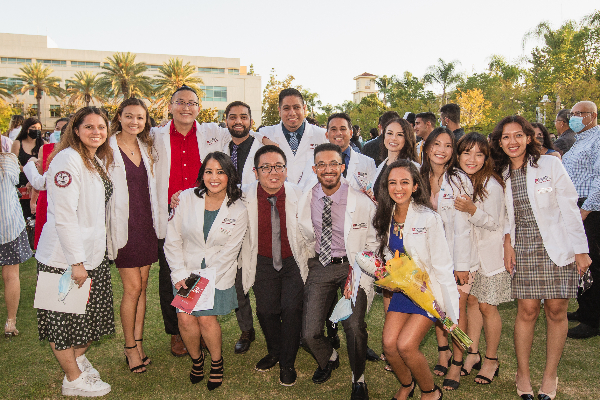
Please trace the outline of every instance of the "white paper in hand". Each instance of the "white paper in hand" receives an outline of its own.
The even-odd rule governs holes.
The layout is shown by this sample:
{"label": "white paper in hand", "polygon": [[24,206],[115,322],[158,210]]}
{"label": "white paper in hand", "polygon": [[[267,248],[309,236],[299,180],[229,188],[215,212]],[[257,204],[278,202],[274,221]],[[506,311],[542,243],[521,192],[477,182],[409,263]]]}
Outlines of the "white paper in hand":
{"label": "white paper in hand", "polygon": [[38,275],[36,290],[34,301],[34,308],[67,313],[80,314],[85,314],[91,287],[91,279],[87,278],[81,288],[77,287],[72,288],[63,301],[59,301],[59,282],[62,275],[41,271]]}
{"label": "white paper in hand", "polygon": [[203,292],[201,296],[193,310],[194,311],[198,311],[209,310],[214,308],[215,287],[216,273],[216,268],[203,268],[205,269],[200,269],[193,272],[207,279],[208,279],[208,283]]}

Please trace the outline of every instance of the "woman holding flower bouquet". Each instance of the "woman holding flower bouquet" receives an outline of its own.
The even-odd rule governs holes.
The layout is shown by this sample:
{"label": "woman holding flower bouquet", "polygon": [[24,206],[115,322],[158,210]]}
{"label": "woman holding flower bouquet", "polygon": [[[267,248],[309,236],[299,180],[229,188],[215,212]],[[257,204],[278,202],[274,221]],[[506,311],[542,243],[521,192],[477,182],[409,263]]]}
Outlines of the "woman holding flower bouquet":
{"label": "woman holding flower bouquet", "polygon": [[530,376],[529,362],[535,326],[543,298],[547,327],[546,364],[538,396],[539,400],[550,400],[555,397],[558,383],[557,370],[567,336],[568,323],[567,316],[568,299],[577,297],[578,275],[585,273],[591,263],[588,253],[587,240],[577,202],[578,198],[575,188],[561,162],[556,157],[540,155],[540,146],[536,140],[533,127],[522,116],[509,116],[500,121],[491,134],[491,145],[496,164],[496,170],[506,182],[505,198],[508,224],[504,227],[504,266],[512,275],[512,297],[519,301],[514,331],[514,339],[517,362],[516,386],[518,395],[527,400],[534,400]]}
{"label": "woman holding flower bouquet", "polygon": [[[429,274],[432,291],[440,307],[453,321],[457,321],[459,310],[459,296],[453,272],[453,263],[445,236],[442,220],[431,208],[428,194],[419,172],[412,162],[407,160],[398,160],[391,164],[383,174],[380,182],[377,211],[373,223],[380,241],[379,256],[389,259],[394,251],[404,252],[419,262],[420,266]],[[392,367],[402,386],[394,398],[398,400],[406,399],[413,394],[416,384],[421,388],[423,400],[442,399],[443,393],[435,384],[426,359],[419,349],[419,345],[433,324],[435,319],[402,293],[396,292],[393,296],[387,313],[383,331],[383,344],[386,357]]]}

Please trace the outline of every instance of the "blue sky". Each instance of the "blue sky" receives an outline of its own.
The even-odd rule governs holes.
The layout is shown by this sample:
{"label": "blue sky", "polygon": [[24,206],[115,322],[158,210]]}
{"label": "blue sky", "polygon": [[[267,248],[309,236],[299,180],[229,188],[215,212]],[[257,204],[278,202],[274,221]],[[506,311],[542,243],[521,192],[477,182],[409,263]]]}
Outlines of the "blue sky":
{"label": "blue sky", "polygon": [[531,41],[524,51],[522,47],[523,36],[540,22],[547,21],[555,28],[568,19],[579,20],[600,7],[598,1],[521,0],[485,1],[462,0],[448,1],[324,1],[262,1],[216,0],[162,1],[150,0],[139,2],[106,0],[99,2],[30,0],[26,3],[13,1],[2,5],[2,22],[0,32],[49,35],[60,48],[209,56],[240,58],[242,65],[254,64],[256,72],[262,76],[263,88],[273,67],[280,79],[291,73],[298,83],[318,93],[323,103],[337,104],[351,99],[355,84],[352,78],[364,72],[380,75],[401,75],[406,70],[420,77],[440,57],[446,61],[460,60],[460,71],[467,73],[484,71],[491,54],[499,54],[513,61],[527,54],[536,43]]}

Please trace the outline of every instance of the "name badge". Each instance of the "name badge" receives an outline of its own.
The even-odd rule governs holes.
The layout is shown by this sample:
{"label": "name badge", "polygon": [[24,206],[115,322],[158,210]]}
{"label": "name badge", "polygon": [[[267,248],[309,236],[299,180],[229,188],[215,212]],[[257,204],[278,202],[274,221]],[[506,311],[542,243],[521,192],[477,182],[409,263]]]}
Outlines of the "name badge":
{"label": "name badge", "polygon": [[453,193],[444,193],[442,197],[444,199],[453,200],[454,198],[454,197]]}
{"label": "name badge", "polygon": [[236,219],[226,218],[224,218],[222,223],[226,225],[235,225],[236,221]]}
{"label": "name badge", "polygon": [[545,177],[537,178],[535,180],[535,184],[537,184],[546,183],[551,181],[551,178],[548,176],[543,176]]}
{"label": "name badge", "polygon": [[536,191],[541,194],[546,193],[548,193],[552,191],[552,188],[550,187],[544,187],[546,188],[541,188]]}
{"label": "name badge", "polygon": [[212,138],[206,141],[207,145],[209,145],[209,146],[214,144],[218,142],[218,139],[214,138]]}
{"label": "name badge", "polygon": [[359,224],[354,224],[352,225],[352,229],[366,229],[367,227],[367,223],[357,223]]}
{"label": "name badge", "polygon": [[414,228],[413,226],[412,231],[412,233],[416,235],[420,235],[428,233],[427,232],[427,228],[423,227],[424,228]]}
{"label": "name badge", "polygon": [[369,174],[366,172],[357,172],[358,177],[361,178],[365,177]]}
{"label": "name badge", "polygon": [[309,144],[309,149],[312,150],[314,150],[317,145],[318,144],[312,143]]}

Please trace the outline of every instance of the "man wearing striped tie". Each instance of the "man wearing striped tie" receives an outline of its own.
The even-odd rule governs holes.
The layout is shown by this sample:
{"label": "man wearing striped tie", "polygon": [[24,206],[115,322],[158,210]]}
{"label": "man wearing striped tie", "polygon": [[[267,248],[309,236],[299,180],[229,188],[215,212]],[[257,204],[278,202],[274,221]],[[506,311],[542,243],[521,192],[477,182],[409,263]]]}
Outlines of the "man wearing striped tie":
{"label": "man wearing striped tie", "polygon": [[308,267],[308,276],[304,287],[303,339],[318,363],[317,368],[312,379],[314,383],[321,384],[329,379],[333,370],[339,366],[339,355],[323,334],[323,327],[332,303],[337,297],[337,289],[347,290],[352,288],[352,279],[359,279],[360,284],[352,308],[352,313],[342,324],[345,332],[350,365],[352,372],[352,390],[351,399],[369,399],[364,376],[368,337],[364,318],[374,296],[373,279],[363,274],[359,277],[354,277],[350,268],[357,253],[366,250],[376,251],[378,245],[375,230],[372,224],[375,208],[373,202],[364,194],[352,188],[342,176],[345,167],[340,147],[330,142],[316,147],[314,151],[314,165],[313,169],[317,176],[318,182],[312,186],[306,188],[298,204],[298,221],[301,235],[309,252]]}

